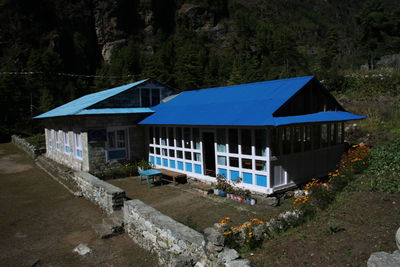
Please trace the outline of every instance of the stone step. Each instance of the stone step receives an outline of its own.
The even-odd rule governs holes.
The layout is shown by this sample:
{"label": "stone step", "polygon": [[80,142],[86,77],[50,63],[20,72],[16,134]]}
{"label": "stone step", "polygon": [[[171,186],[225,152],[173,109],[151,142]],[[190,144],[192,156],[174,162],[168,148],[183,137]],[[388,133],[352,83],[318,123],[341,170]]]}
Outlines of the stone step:
{"label": "stone step", "polygon": [[96,224],[92,226],[92,227],[97,234],[98,234],[100,238],[104,239],[108,238],[124,233],[124,227],[123,216],[122,211],[117,211],[112,214],[112,215],[108,217],[103,219],[101,224]]}

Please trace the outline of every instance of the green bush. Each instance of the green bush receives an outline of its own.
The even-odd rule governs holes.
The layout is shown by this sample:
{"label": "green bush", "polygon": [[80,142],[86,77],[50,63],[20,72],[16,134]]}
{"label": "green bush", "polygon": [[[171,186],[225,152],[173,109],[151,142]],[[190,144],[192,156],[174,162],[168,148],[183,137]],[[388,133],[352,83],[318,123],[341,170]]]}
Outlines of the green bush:
{"label": "green bush", "polygon": [[373,149],[370,160],[370,165],[368,169],[369,179],[369,189],[373,191],[377,191],[393,193],[400,193],[400,149],[399,151],[400,143],[400,137],[387,144]]}

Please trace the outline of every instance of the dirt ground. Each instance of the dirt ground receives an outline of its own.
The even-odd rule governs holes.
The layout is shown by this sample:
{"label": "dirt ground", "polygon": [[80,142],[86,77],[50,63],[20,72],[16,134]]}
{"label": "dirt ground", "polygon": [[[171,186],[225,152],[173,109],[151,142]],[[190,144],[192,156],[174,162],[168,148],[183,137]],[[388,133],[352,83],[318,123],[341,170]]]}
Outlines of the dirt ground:
{"label": "dirt ground", "polygon": [[[98,207],[83,198],[76,198],[44,172],[36,166],[33,160],[12,144],[0,144],[0,266],[31,266],[36,263],[36,266],[156,266],[157,262],[153,256],[136,245],[126,234],[104,240],[98,238],[90,225],[100,223],[104,216]],[[72,251],[79,243],[85,243],[92,249],[91,253],[84,256],[80,256]]]}
{"label": "dirt ground", "polygon": [[138,177],[125,178],[106,181],[125,190],[128,197],[132,199],[139,199],[163,213],[182,223],[183,223],[196,230],[201,232],[206,228],[211,226],[227,216],[231,217],[235,224],[239,225],[251,218],[257,218],[277,214],[288,208],[287,203],[278,207],[273,207],[263,204],[259,204],[252,206],[217,196],[211,195],[205,195],[201,192],[195,191],[187,184],[180,184],[176,186],[172,184],[150,187],[149,189],[144,181],[141,185]]}
{"label": "dirt ground", "polygon": [[353,191],[351,192],[342,192],[336,201],[327,211],[320,214],[313,220],[297,228],[292,229],[272,240],[265,241],[262,247],[254,251],[247,251],[243,256],[254,262],[259,266],[365,266],[371,253],[381,251],[392,252],[397,249],[395,241],[395,234],[400,225],[400,196],[392,194],[362,191]]}

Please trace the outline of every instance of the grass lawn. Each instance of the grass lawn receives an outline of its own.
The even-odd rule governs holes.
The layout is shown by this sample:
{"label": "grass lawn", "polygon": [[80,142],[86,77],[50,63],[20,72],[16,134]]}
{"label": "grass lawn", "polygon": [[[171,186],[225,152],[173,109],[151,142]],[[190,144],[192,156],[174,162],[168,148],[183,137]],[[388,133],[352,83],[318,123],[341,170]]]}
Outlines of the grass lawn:
{"label": "grass lawn", "polygon": [[230,216],[235,223],[239,225],[251,218],[256,218],[280,213],[289,207],[291,201],[285,201],[280,207],[272,207],[261,203],[254,206],[249,205],[213,195],[205,195],[200,192],[194,190],[187,184],[180,184],[176,186],[171,184],[160,186],[156,186],[148,188],[144,181],[141,185],[138,177],[109,180],[106,181],[125,190],[128,197],[132,199],[139,199],[163,213],[184,224],[200,232],[218,222],[226,216]]}
{"label": "grass lawn", "polygon": [[265,241],[261,248],[243,253],[243,256],[255,262],[257,266],[354,266],[365,266],[371,253],[379,251],[392,252],[397,249],[395,242],[395,233],[400,225],[400,195],[374,192],[368,192],[360,182],[361,176],[346,191],[339,194],[336,200],[326,211],[319,214],[312,220],[296,228],[290,230],[270,240]]}

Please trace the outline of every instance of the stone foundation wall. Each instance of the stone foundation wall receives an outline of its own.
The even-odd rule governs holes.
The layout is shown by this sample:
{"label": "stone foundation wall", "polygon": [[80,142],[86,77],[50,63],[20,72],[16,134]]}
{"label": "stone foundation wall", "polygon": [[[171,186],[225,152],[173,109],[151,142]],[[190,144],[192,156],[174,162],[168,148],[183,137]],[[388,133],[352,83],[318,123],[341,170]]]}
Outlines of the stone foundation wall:
{"label": "stone foundation wall", "polygon": [[76,172],[73,177],[76,184],[81,191],[84,197],[88,199],[98,205],[103,210],[108,214],[112,214],[113,212],[122,208],[124,204],[125,196],[125,191],[115,186],[103,181],[92,175],[86,172]]}
{"label": "stone foundation wall", "polygon": [[33,158],[35,158],[44,153],[45,153],[45,150],[37,148],[29,143],[23,138],[19,136],[15,135],[12,135],[11,139],[13,144],[17,145],[17,146],[23,150],[30,156]]}

